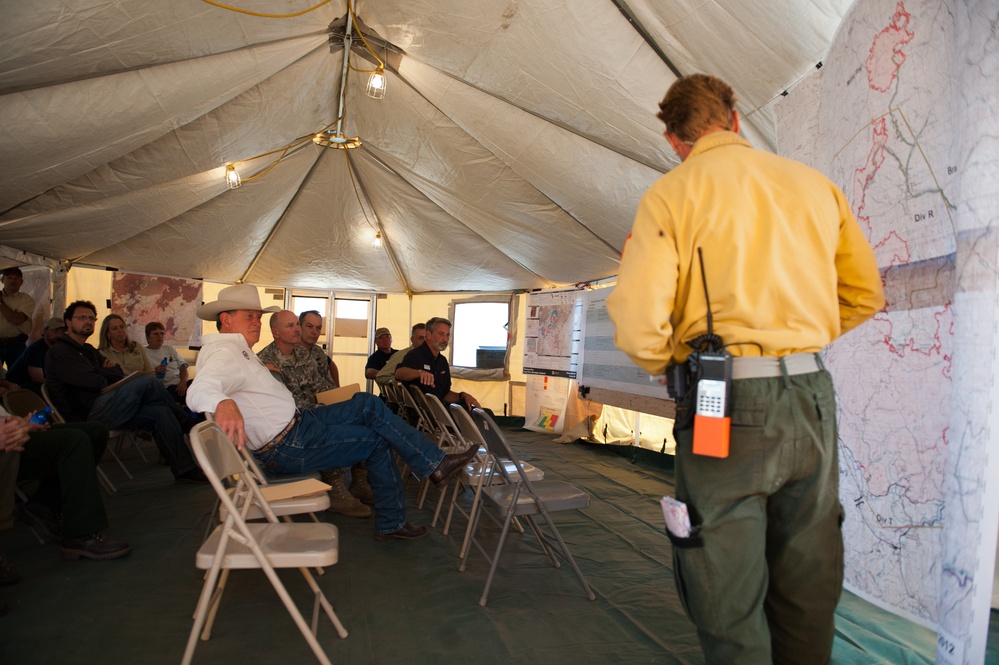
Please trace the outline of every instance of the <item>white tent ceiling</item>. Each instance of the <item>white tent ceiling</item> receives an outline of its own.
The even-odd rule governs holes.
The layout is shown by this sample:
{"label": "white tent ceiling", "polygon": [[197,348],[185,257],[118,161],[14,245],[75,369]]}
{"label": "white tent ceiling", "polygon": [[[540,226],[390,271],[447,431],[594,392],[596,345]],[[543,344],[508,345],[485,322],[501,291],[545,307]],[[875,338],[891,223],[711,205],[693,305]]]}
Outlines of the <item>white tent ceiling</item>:
{"label": "white tent ceiling", "polygon": [[[377,101],[364,95],[367,74],[350,73],[345,90],[344,135],[361,137],[362,147],[348,151],[321,147],[307,140],[338,117],[346,0],[335,0],[296,18],[266,18],[229,11],[198,0],[0,0],[0,244],[46,257],[150,273],[278,285],[381,292],[500,291],[568,284],[612,277],[640,195],[674,160],[655,117],[658,102],[676,75],[702,71],[719,75],[737,88],[746,136],[761,148],[773,149],[775,132],[769,102],[821,61],[850,0],[503,0],[359,0],[353,8],[368,41],[388,66],[388,95]],[[320,0],[231,0],[238,8],[271,14],[301,12]],[[360,70],[374,67],[360,42],[355,40],[349,63]],[[235,161],[245,184],[234,191],[225,186],[225,165]],[[377,229],[387,243],[378,251],[370,245]],[[283,148],[301,143],[270,169]]]}

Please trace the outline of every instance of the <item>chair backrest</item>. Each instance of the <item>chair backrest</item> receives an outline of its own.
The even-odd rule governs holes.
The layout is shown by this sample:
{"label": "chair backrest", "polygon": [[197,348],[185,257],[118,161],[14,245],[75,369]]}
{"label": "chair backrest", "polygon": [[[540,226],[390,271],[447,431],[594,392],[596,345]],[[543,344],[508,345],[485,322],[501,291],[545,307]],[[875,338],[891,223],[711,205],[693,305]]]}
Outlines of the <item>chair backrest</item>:
{"label": "chair backrest", "polygon": [[483,446],[487,446],[486,442],[471,416],[467,410],[458,404],[450,404],[450,413],[453,420],[458,427],[463,438],[474,445]]}
{"label": "chair backrest", "polygon": [[65,418],[61,414],[51,398],[47,386],[43,383],[41,387],[42,396],[44,400],[52,409],[52,414],[56,422],[63,423],[65,422]]}
{"label": "chair backrest", "polygon": [[458,426],[455,423],[448,411],[438,397],[433,394],[424,394],[428,409],[436,422],[443,438],[442,443],[447,443],[453,446],[465,443]]}
{"label": "chair backrest", "polygon": [[426,432],[429,427],[412,393],[404,386],[400,386],[399,392],[403,400],[404,407],[409,417],[409,423],[416,429]]}
{"label": "chair backrest", "polygon": [[31,412],[44,410],[46,406],[49,406],[43,398],[33,391],[26,389],[18,389],[4,393],[3,400],[4,407],[9,414],[20,417],[25,417]]}
{"label": "chair backrest", "polygon": [[425,430],[439,445],[442,426],[438,424],[436,417],[431,411],[425,393],[415,384],[409,384],[406,388],[417,408],[425,425]]}
{"label": "chair backrest", "polygon": [[248,474],[248,470],[235,445],[231,443],[226,435],[216,423],[207,421],[199,424],[191,430],[190,435],[192,446],[199,464],[206,475],[211,480],[213,476],[220,481],[225,478],[240,474]]}
{"label": "chair backrest", "polygon": [[473,421],[480,432],[490,453],[497,459],[507,459],[513,462],[513,465],[497,464],[498,470],[507,482],[519,482],[512,478],[508,467],[512,466],[520,476],[519,480],[533,496],[534,492],[531,482],[524,470],[523,465],[505,438],[502,432],[490,416],[483,410],[479,408],[474,408],[471,414]]}

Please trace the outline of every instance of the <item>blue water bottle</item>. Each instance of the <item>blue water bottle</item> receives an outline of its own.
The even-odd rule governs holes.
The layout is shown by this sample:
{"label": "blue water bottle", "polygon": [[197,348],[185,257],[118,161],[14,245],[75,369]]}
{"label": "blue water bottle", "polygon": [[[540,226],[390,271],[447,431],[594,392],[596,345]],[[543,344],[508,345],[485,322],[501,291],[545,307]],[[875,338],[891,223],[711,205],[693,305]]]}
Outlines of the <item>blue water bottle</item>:
{"label": "blue water bottle", "polygon": [[49,422],[52,411],[51,407],[47,406],[43,410],[35,412],[30,419],[30,423],[38,425],[44,425]]}
{"label": "blue water bottle", "polygon": [[161,379],[165,377],[167,370],[169,359],[168,357],[164,357],[160,364],[158,366],[155,373],[157,377]]}

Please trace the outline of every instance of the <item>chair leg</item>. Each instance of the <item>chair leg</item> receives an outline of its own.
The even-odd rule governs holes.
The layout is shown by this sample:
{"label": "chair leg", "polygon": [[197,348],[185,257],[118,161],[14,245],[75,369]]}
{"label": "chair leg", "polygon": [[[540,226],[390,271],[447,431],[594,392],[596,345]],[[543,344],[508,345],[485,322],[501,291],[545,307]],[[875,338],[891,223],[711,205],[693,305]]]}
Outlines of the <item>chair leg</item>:
{"label": "chair leg", "polygon": [[223,569],[218,581],[217,585],[213,592],[210,605],[205,623],[200,637],[201,641],[209,641],[211,634],[211,630],[213,626],[230,571],[230,569]]}
{"label": "chair leg", "polygon": [[546,510],[542,510],[542,515],[548,525],[560,548],[560,552],[569,564],[580,582],[589,600],[595,600],[596,596],[588,584],[571,554],[560,533],[555,526],[550,516]]}
{"label": "chair leg", "polygon": [[205,621],[209,607],[209,602],[213,594],[219,571],[220,562],[217,562],[208,572],[208,578],[205,582],[197,605],[194,617],[194,624],[191,630],[182,661],[182,665],[190,665],[198,640],[198,638]]}
{"label": "chair leg", "polygon": [[150,462],[142,450],[138,439],[140,438],[133,432],[129,432],[126,436],[130,438],[138,454],[144,463]]}
{"label": "chair leg", "polygon": [[452,494],[448,510],[443,529],[443,535],[448,535],[450,526],[458,497],[462,487],[463,483],[459,480],[455,484],[454,490]]}
{"label": "chair leg", "polygon": [[499,541],[493,557],[491,563],[490,569],[482,595],[479,601],[479,605],[483,607],[487,605],[488,594],[497,568],[513,517],[514,509],[516,505],[517,494],[515,493],[512,500],[504,522]]}
{"label": "chair leg", "polygon": [[325,595],[321,590],[307,569],[300,569],[308,584],[314,593],[316,601],[314,609],[312,628],[314,634],[316,634],[318,627],[318,612],[321,607],[331,621],[340,638],[346,638],[349,634],[342,624]]}
{"label": "chair leg", "polygon": [[100,467],[96,467],[95,470],[98,478],[98,482],[109,496],[114,494],[116,492],[116,488]]}
{"label": "chair leg", "polygon": [[272,566],[264,562],[263,569],[285,606],[304,638],[312,649],[314,654],[322,665],[332,665],[329,659],[314,635],[309,628],[300,612],[283,585]]}
{"label": "chair leg", "polygon": [[123,471],[128,479],[131,480],[135,478],[133,476],[129,471],[120,458],[115,452],[113,448],[109,443],[106,449]]}

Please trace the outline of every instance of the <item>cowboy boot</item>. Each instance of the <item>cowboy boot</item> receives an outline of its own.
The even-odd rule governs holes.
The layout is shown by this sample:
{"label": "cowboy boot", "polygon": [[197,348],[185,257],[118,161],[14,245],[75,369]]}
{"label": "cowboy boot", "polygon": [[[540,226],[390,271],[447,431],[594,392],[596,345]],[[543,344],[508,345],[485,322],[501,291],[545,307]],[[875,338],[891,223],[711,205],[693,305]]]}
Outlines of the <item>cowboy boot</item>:
{"label": "cowboy boot", "polygon": [[372,513],[371,509],[359,501],[353,495],[349,493],[344,482],[344,468],[321,471],[321,480],[332,486],[328,493],[330,497],[330,505],[327,511],[342,514],[346,516],[362,518],[370,517]]}
{"label": "cowboy boot", "polygon": [[351,469],[351,481],[348,489],[351,494],[365,504],[373,505],[374,501],[373,491],[367,479],[367,471],[364,462],[357,462]]}

